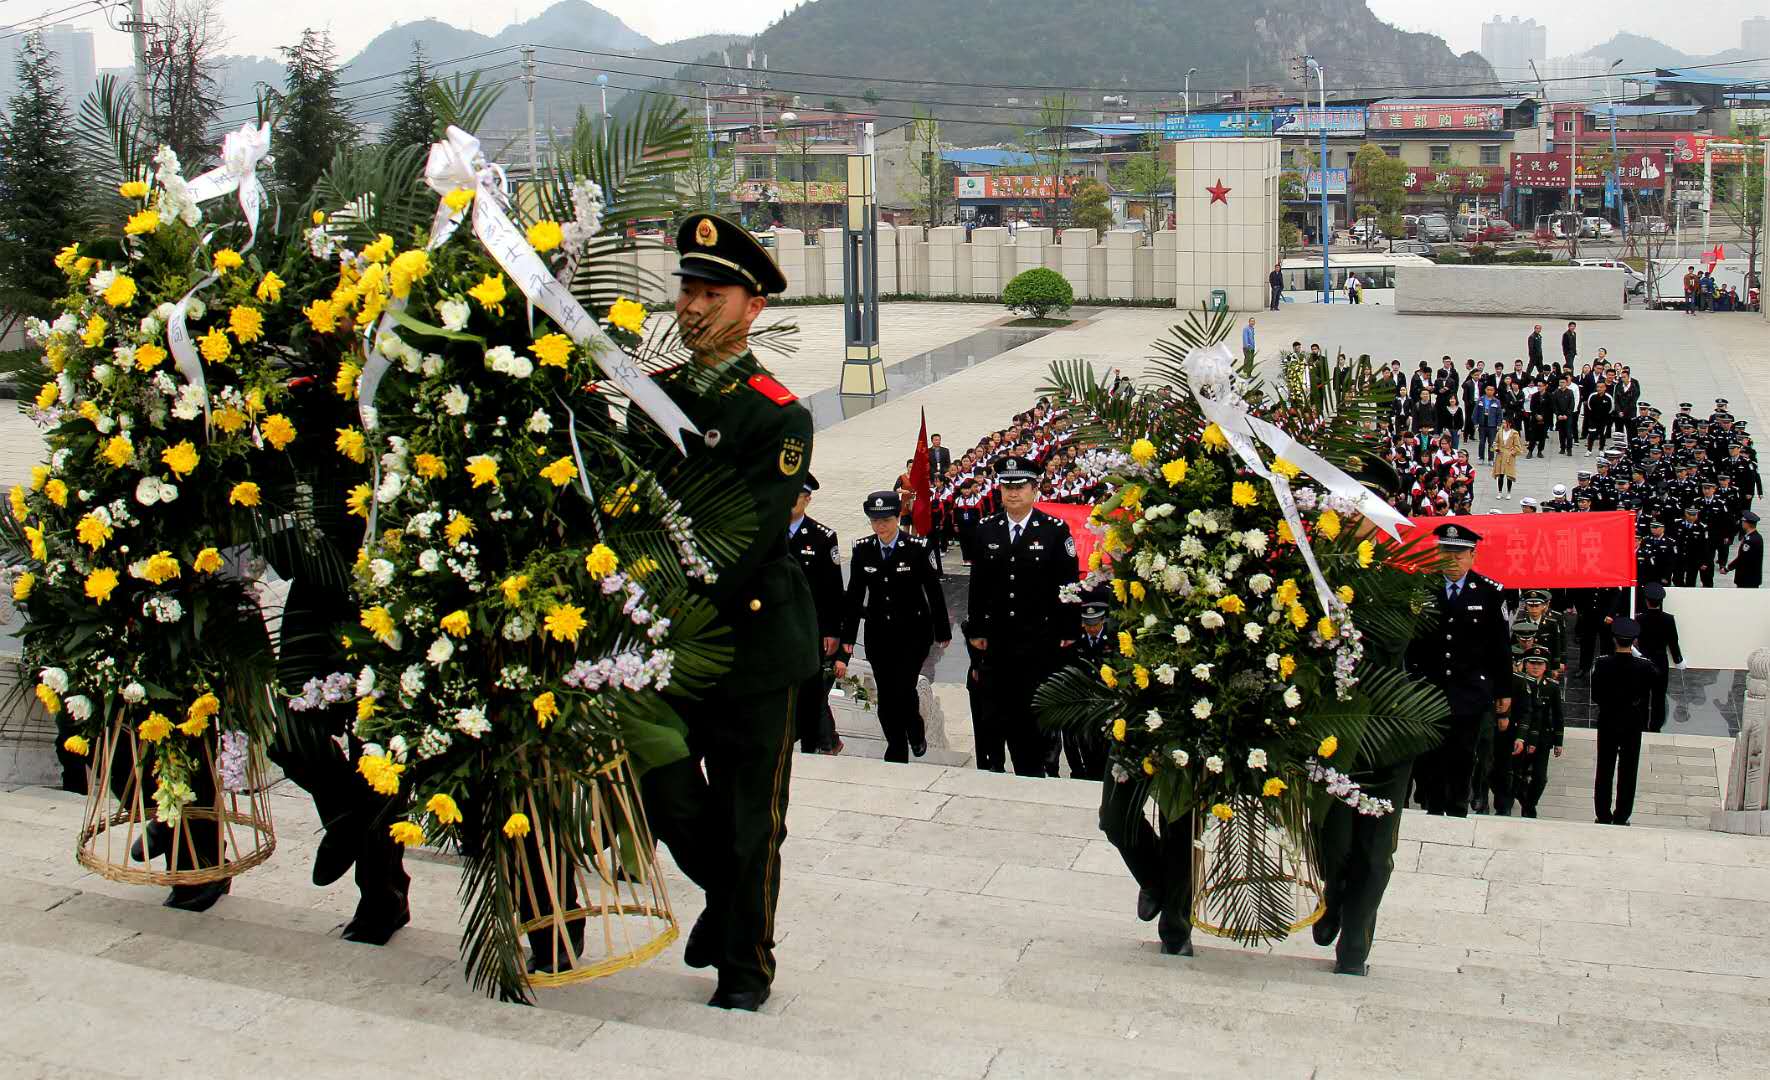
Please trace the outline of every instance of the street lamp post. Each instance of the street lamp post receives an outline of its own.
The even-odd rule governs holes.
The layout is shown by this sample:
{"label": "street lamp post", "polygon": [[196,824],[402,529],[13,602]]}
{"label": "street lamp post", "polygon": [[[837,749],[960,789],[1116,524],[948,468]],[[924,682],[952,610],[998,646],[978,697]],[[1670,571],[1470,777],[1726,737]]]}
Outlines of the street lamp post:
{"label": "street lamp post", "polygon": [[1190,79],[1198,68],[1194,67],[1188,69],[1184,76],[1183,105],[1187,136],[1190,137],[1189,123],[1190,113]]}
{"label": "street lamp post", "polygon": [[1333,285],[1330,266],[1331,228],[1328,204],[1328,160],[1325,91],[1325,76],[1321,65],[1311,56],[1305,56],[1305,64],[1317,73],[1320,96],[1320,111],[1318,122],[1321,136],[1320,177],[1321,188],[1320,215],[1323,265],[1322,302],[1327,305],[1333,303]]}
{"label": "street lamp post", "polygon": [[1618,147],[1616,102],[1611,83],[1611,74],[1623,61],[1619,59],[1612,62],[1606,74],[1606,92],[1609,105],[1612,155],[1612,183],[1619,214],[1622,242],[1627,243],[1629,226],[1627,206],[1622,194],[1620,161]]}
{"label": "street lamp post", "polygon": [[716,212],[716,172],[715,151],[713,139],[712,102],[709,84],[702,81],[703,98],[705,117],[705,134],[707,145],[708,177],[708,212]]}

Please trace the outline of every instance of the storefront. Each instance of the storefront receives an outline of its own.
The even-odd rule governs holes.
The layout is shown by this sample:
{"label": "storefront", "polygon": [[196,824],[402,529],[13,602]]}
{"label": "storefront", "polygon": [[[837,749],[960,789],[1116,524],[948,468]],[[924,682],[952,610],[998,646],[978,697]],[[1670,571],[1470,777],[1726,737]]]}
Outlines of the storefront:
{"label": "storefront", "polygon": [[954,192],[961,220],[980,226],[997,226],[1020,222],[1054,226],[1068,221],[1071,197],[1078,182],[1078,178],[1025,175],[993,175],[989,176],[962,176],[954,178]]}

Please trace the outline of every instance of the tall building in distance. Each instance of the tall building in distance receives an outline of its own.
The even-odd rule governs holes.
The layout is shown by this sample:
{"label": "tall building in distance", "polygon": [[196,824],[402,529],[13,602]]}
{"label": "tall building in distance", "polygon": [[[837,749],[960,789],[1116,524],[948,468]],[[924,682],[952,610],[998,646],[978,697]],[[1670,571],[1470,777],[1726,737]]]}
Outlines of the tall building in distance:
{"label": "tall building in distance", "polygon": [[1482,25],[1480,54],[1488,61],[1501,81],[1508,84],[1523,85],[1533,81],[1530,62],[1535,61],[1539,67],[1546,58],[1547,27],[1537,23],[1535,19],[1521,19],[1514,15],[1508,20],[1496,14],[1491,21]]}
{"label": "tall building in distance", "polygon": [[1741,48],[1753,58],[1770,56],[1770,17],[1759,16],[1744,20],[1741,27]]}
{"label": "tall building in distance", "polygon": [[[70,109],[77,111],[80,103],[95,87],[98,73],[95,59],[94,38],[91,30],[63,24],[41,28],[38,32],[46,49],[52,56]],[[26,35],[18,33],[0,42],[0,106],[18,91],[16,66]]]}

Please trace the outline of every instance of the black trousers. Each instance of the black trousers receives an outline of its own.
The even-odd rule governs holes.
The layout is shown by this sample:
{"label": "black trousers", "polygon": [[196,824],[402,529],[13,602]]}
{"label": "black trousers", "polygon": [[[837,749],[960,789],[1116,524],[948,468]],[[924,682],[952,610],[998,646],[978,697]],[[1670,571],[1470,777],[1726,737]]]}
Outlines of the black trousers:
{"label": "black trousers", "polygon": [[973,723],[975,765],[980,771],[1005,772],[1005,737],[998,727],[987,677],[979,667],[974,665],[967,674],[967,692]]}
{"label": "black trousers", "polygon": [[1475,768],[1477,745],[1483,724],[1491,725],[1492,714],[1490,710],[1474,714],[1452,714],[1443,743],[1420,758],[1416,766],[1419,773],[1419,798],[1430,814],[1466,817]]}
{"label": "black trousers", "polygon": [[1484,813],[1490,810],[1489,786],[1497,750],[1497,717],[1491,712],[1483,717],[1476,733],[1469,799],[1469,805]]}
{"label": "black trousers", "polygon": [[774,976],[774,920],[781,876],[780,849],[786,833],[797,685],[745,695],[719,696],[717,690],[697,702],[679,702],[677,707],[689,727],[690,757],[647,772],[641,783],[644,805],[654,836],[667,846],[678,867],[705,892],[715,940],[719,943],[719,986],[726,991],[760,990],[770,985]]}
{"label": "black trousers", "polygon": [[1068,762],[1071,778],[1098,781],[1104,778],[1106,768],[1107,750],[1103,733],[1096,731],[1081,731],[1071,728],[1064,728],[1061,733],[1063,752]]}
{"label": "black trousers", "polygon": [[1138,781],[1116,782],[1109,779],[1103,783],[1099,823],[1108,840],[1117,848],[1139,887],[1155,896],[1162,907],[1158,930],[1164,942],[1178,944],[1190,935],[1192,904],[1192,883],[1193,822],[1190,813],[1172,822],[1161,819],[1159,829],[1150,823],[1145,809],[1149,793],[1148,784]]}
{"label": "black trousers", "polygon": [[1328,918],[1337,918],[1341,925],[1336,950],[1339,964],[1356,966],[1367,961],[1374,936],[1377,912],[1393,871],[1393,856],[1398,844],[1401,812],[1406,802],[1413,762],[1407,761],[1355,776],[1365,794],[1393,802],[1394,812],[1376,818],[1334,799],[1317,827],[1317,847]]}
{"label": "black trousers", "polygon": [[1562,454],[1571,454],[1574,447],[1576,433],[1574,420],[1570,417],[1562,417],[1559,422],[1559,444]]}
{"label": "black trousers", "polygon": [[832,670],[820,669],[819,673],[800,685],[796,705],[796,730],[801,750],[806,753],[823,753],[834,749],[838,741],[829,704],[829,694],[836,678]]}
{"label": "black trousers", "polygon": [[925,738],[925,723],[919,709],[917,681],[932,645],[924,642],[905,645],[896,645],[876,652],[869,647],[867,658],[871,664],[878,690],[877,714],[887,745],[884,761],[904,763],[909,762],[911,745],[923,745]]}
{"label": "black trousers", "polygon": [[1669,665],[1655,663],[1656,675],[1655,686],[1649,705],[1649,731],[1658,732],[1664,730],[1667,710],[1667,697],[1669,686]]}
{"label": "black trousers", "polygon": [[1522,817],[1536,818],[1538,803],[1547,786],[1549,765],[1554,750],[1548,746],[1538,746],[1533,754],[1528,748],[1523,756],[1514,760],[1514,789],[1520,803]]}
{"label": "black trousers", "polygon": [[1016,775],[1037,777],[1048,775],[1049,739],[1036,720],[1032,700],[1038,687],[1051,671],[1055,651],[1024,645],[1006,645],[993,641],[984,655],[986,678],[989,689],[995,728],[1004,740]]}
{"label": "black trousers", "polygon": [[1606,726],[1600,720],[1597,743],[1597,761],[1594,790],[1596,818],[1599,823],[1626,824],[1633,808],[1642,738],[1641,730]]}
{"label": "black trousers", "polygon": [[1498,731],[1496,726],[1492,747],[1492,761],[1487,773],[1488,805],[1490,813],[1507,817],[1527,778],[1521,773],[1522,755],[1513,756],[1515,741],[1513,730]]}
{"label": "black trousers", "polygon": [[1282,286],[1270,286],[1270,297],[1269,310],[1279,310],[1282,296]]}

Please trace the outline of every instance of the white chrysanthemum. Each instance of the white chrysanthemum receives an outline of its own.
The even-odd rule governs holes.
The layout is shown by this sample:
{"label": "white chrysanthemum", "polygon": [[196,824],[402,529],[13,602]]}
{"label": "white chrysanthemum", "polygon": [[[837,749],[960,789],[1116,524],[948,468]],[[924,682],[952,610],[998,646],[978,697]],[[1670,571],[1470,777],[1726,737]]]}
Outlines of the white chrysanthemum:
{"label": "white chrysanthemum", "polygon": [[1256,623],[1251,622],[1244,624],[1244,632],[1249,641],[1256,643],[1260,641],[1265,630]]}
{"label": "white chrysanthemum", "polygon": [[422,666],[415,664],[407,667],[402,673],[400,680],[401,691],[408,696],[415,697],[423,692],[426,674]]}
{"label": "white chrysanthemum", "polygon": [[1191,673],[1193,677],[1201,681],[1208,681],[1211,677],[1212,665],[1203,663],[1192,666]]}
{"label": "white chrysanthemum", "polygon": [[458,385],[452,385],[442,398],[442,403],[445,411],[451,415],[460,416],[466,413],[469,403],[469,398],[466,392]]}
{"label": "white chrysanthemum", "polygon": [[1199,617],[1199,622],[1202,627],[1212,630],[1220,629],[1226,624],[1222,615],[1212,609],[1202,613]]}
{"label": "white chrysanthemum", "polygon": [[525,379],[531,376],[533,371],[533,362],[524,357],[517,355],[509,346],[496,346],[486,351],[485,360],[487,368],[495,372],[519,379]]}
{"label": "white chrysanthemum", "polygon": [[529,432],[537,434],[547,434],[552,430],[553,426],[550,416],[544,409],[536,409],[525,424],[526,428]]}
{"label": "white chrysanthemum", "polygon": [[57,694],[65,694],[69,687],[69,677],[66,671],[58,667],[46,667],[39,673],[39,681]]}
{"label": "white chrysanthemum", "polygon": [[1284,691],[1283,700],[1287,707],[1294,709],[1300,706],[1301,702],[1301,694],[1295,686],[1290,686]]}
{"label": "white chrysanthemum", "polygon": [[1153,629],[1158,625],[1160,620],[1154,613],[1146,615],[1143,621],[1143,628],[1146,630]]}
{"label": "white chrysanthemum", "polygon": [[123,687],[121,693],[125,701],[131,704],[138,704],[146,699],[146,687],[139,682],[132,681]]}
{"label": "white chrysanthemum", "polygon": [[1269,575],[1262,573],[1251,576],[1248,580],[1248,584],[1251,591],[1258,595],[1264,595],[1273,587],[1273,580]]}
{"label": "white chrysanthemum", "polygon": [[1190,756],[1184,749],[1176,749],[1171,752],[1171,758],[1176,766],[1185,767],[1189,764]]}
{"label": "white chrysanthemum", "polygon": [[426,654],[426,661],[433,666],[439,667],[445,663],[452,657],[454,650],[454,644],[445,636],[439,636],[429,647]]}
{"label": "white chrysanthemum", "polygon": [[438,315],[442,322],[443,328],[452,332],[458,332],[465,328],[469,320],[471,312],[470,306],[464,298],[452,297],[440,302],[437,306]]}
{"label": "white chrysanthemum", "polygon": [[1269,671],[1277,671],[1280,665],[1280,657],[1278,653],[1274,652],[1268,654],[1265,660],[1265,664]]}
{"label": "white chrysanthemum", "polygon": [[391,584],[395,576],[396,568],[391,561],[384,559],[374,559],[369,565],[371,580],[376,587],[384,588]]}
{"label": "white chrysanthemum", "polygon": [[1263,749],[1255,748],[1250,751],[1247,760],[1248,767],[1252,769],[1264,770],[1268,763],[1267,753]]}
{"label": "white chrysanthemum", "polygon": [[1224,763],[1219,756],[1213,755],[1206,758],[1205,765],[1207,771],[1217,774],[1223,773]]}
{"label": "white chrysanthemum", "polygon": [[1212,710],[1212,704],[1210,700],[1201,698],[1196,701],[1191,710],[1194,717],[1201,720],[1208,718]]}
{"label": "white chrysanthemum", "polygon": [[463,708],[455,713],[455,727],[457,731],[476,739],[491,731],[491,726],[484,712],[477,708]]}
{"label": "white chrysanthemum", "polygon": [[1176,624],[1173,631],[1173,636],[1177,644],[1185,645],[1191,642],[1193,635],[1189,628],[1183,624]]}
{"label": "white chrysanthemum", "polygon": [[83,695],[76,695],[66,698],[63,703],[71,719],[77,722],[83,723],[89,719],[92,713],[93,704],[90,699]]}
{"label": "white chrysanthemum", "polygon": [[1250,529],[1243,534],[1242,541],[1243,546],[1254,555],[1264,555],[1268,546],[1268,539],[1262,531]]}
{"label": "white chrysanthemum", "polygon": [[1163,720],[1158,710],[1151,709],[1146,716],[1144,723],[1145,728],[1152,732],[1160,730],[1163,725]]}
{"label": "white chrysanthemum", "polygon": [[426,549],[418,556],[418,564],[421,571],[428,573],[436,572],[441,564],[440,554],[434,549]]}
{"label": "white chrysanthemum", "polygon": [[1153,673],[1158,682],[1164,685],[1173,685],[1177,678],[1178,670],[1173,664],[1163,664],[1154,669]]}
{"label": "white chrysanthemum", "polygon": [[373,693],[376,685],[376,674],[372,666],[365,666],[358,674],[355,687],[356,697],[367,697]]}

